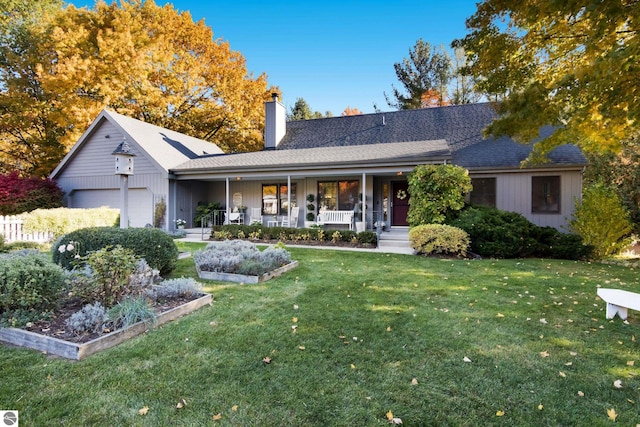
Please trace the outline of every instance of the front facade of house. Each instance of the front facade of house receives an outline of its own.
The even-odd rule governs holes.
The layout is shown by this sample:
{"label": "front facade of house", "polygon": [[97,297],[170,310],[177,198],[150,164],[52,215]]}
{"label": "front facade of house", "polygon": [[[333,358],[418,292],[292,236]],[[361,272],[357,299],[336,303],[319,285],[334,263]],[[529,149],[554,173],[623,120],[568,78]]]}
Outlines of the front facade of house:
{"label": "front facade of house", "polygon": [[[469,201],[520,213],[536,224],[562,229],[572,214],[575,199],[580,197],[585,159],[575,146],[563,146],[551,153],[549,163],[537,168],[521,168],[520,164],[529,154],[531,146],[518,144],[508,138],[484,139],[481,131],[496,115],[489,104],[478,104],[290,122],[285,123],[285,107],[275,99],[266,103],[265,150],[253,153],[223,154],[215,145],[166,130],[109,112],[103,113],[51,175],[67,193],[69,207],[90,207],[106,205],[117,208],[118,178],[113,173],[113,158],[109,155],[117,141],[127,140],[135,155],[135,171],[129,182],[130,193],[129,222],[131,226],[153,225],[171,229],[178,218],[187,220],[187,227],[200,226],[193,223],[197,205],[218,202],[226,210],[259,208],[265,225],[288,217],[290,207],[298,206],[300,212],[296,226],[303,227],[308,213],[316,215],[323,210],[357,211],[356,219],[369,230],[382,221],[388,227],[405,226],[408,209],[407,175],[419,164],[455,164],[468,169],[474,186]],[[314,202],[306,201],[311,194]],[[247,212],[243,220],[250,221]]]}

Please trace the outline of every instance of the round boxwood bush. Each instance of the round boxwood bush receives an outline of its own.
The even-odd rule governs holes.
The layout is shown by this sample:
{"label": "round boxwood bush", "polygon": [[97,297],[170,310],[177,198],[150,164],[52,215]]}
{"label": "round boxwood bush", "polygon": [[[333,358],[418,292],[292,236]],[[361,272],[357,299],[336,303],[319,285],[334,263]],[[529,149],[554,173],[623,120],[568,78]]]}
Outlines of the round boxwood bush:
{"label": "round boxwood bush", "polygon": [[436,224],[426,224],[410,228],[409,235],[410,244],[417,254],[426,255],[440,254],[441,255],[466,256],[468,245],[469,247],[469,236],[465,231],[459,228],[446,225]]}
{"label": "round boxwood bush", "polygon": [[171,236],[161,230],[152,228],[131,228],[123,229],[111,227],[95,227],[77,230],[67,234],[58,239],[51,248],[53,261],[67,269],[73,269],[74,261],[90,252],[96,251],[108,246],[114,247],[118,245],[132,250],[137,257],[145,259],[149,266],[160,271],[161,276],[169,273],[175,268],[178,256],[178,250]]}

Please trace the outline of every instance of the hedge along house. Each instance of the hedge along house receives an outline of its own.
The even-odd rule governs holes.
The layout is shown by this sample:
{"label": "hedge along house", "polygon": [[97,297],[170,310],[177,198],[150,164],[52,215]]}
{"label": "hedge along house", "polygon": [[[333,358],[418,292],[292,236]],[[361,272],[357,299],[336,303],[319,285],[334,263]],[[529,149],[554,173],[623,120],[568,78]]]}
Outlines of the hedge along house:
{"label": "hedge along house", "polygon": [[[309,204],[314,205],[313,215],[325,210],[358,211],[363,213],[366,227],[370,229],[380,220],[390,227],[405,226],[410,197],[407,193],[407,176],[416,165],[449,163],[468,168],[474,187],[469,201],[520,213],[536,224],[561,229],[572,215],[575,199],[581,196],[583,170],[587,162],[578,148],[572,145],[561,146],[549,154],[549,162],[539,167],[521,168],[521,163],[531,153],[531,145],[522,145],[509,138],[483,138],[482,130],[497,116],[492,106],[486,103],[287,122],[285,107],[275,99],[266,103],[265,148],[260,152],[224,154],[214,145],[109,112],[102,113],[51,175],[69,195],[69,206],[78,207],[98,206],[99,195],[117,192],[117,181],[113,174],[112,160],[108,153],[125,137],[136,155],[136,171],[129,187],[146,194],[147,200],[131,196],[130,224],[136,226],[152,223],[153,211],[161,198],[167,201],[167,227],[177,218],[186,219],[189,226],[198,226],[192,222],[198,203],[218,202],[229,211],[235,208],[259,208],[265,225],[287,217],[290,207],[298,206],[300,211],[297,226],[303,226]],[[140,162],[147,163],[144,176],[137,177]],[[118,207],[117,198],[102,204]],[[306,202],[308,195],[313,195],[313,203]],[[104,138],[111,133],[112,139]]]}

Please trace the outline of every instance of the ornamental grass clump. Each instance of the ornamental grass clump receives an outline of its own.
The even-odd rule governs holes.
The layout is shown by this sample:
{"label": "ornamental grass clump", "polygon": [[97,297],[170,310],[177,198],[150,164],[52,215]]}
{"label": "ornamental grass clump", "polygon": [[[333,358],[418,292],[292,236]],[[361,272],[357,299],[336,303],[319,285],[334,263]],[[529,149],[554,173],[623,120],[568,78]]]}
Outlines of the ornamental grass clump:
{"label": "ornamental grass clump", "polygon": [[270,247],[261,252],[250,242],[238,240],[228,241],[209,243],[205,249],[198,251],[194,254],[194,259],[199,269],[203,271],[250,275],[254,276],[261,275],[287,264],[291,263],[290,253],[282,248]]}

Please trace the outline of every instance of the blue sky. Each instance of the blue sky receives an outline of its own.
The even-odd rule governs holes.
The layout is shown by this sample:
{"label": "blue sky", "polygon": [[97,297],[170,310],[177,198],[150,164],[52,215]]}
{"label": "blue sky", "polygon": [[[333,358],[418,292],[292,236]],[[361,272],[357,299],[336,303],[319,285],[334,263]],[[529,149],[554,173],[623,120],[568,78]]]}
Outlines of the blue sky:
{"label": "blue sky", "polygon": [[[257,75],[267,73],[269,84],[279,86],[283,94],[282,101],[289,111],[298,98],[303,98],[314,111],[329,112],[339,116],[348,105],[368,114],[374,112],[374,102],[381,111],[393,110],[385,102],[384,93],[390,93],[392,85],[400,86],[392,65],[402,60],[420,37],[435,47],[443,44],[448,48],[452,40],[466,36],[465,19],[476,11],[475,0],[404,0],[400,1],[326,0],[321,2],[305,0],[292,1],[274,0],[201,0],[155,0],[157,4],[171,3],[180,11],[189,11],[196,21],[203,19],[213,29],[214,37],[228,41],[233,50],[241,52],[247,62],[247,69]],[[76,6],[93,6],[94,0],[72,0]]]}

